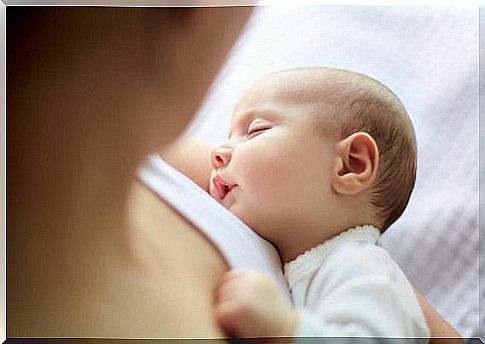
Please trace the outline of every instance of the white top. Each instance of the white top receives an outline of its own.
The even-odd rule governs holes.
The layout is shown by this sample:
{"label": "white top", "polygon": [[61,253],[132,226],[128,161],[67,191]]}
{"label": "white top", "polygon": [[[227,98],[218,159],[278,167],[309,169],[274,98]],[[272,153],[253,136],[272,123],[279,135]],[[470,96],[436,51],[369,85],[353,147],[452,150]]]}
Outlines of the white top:
{"label": "white top", "polygon": [[[380,233],[374,226],[361,226],[349,230],[299,256],[292,262],[285,264],[285,276],[288,282],[294,303],[299,312],[300,318],[296,336],[301,337],[317,337],[321,336],[332,337],[429,337],[430,333],[423,314],[412,287],[400,269],[386,250],[376,245]],[[415,342],[427,342],[426,338]]]}
{"label": "white top", "polygon": [[146,164],[138,170],[138,178],[157,195],[166,202],[185,218],[217,247],[230,268],[243,268],[254,269],[270,274],[289,300],[288,288],[283,276],[281,262],[276,250],[270,243],[259,236],[190,179],[164,161],[158,154],[153,154],[148,157]]}

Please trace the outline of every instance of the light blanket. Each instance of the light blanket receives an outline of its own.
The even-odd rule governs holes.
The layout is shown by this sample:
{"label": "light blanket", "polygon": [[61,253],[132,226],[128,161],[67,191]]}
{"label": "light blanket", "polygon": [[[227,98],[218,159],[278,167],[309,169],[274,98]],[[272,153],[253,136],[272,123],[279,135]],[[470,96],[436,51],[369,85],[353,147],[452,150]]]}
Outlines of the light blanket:
{"label": "light blanket", "polygon": [[479,290],[478,216],[479,158],[478,95],[478,8],[442,7],[369,7],[347,6],[291,6],[287,7],[261,7],[257,9],[214,84],[210,93],[190,129],[190,133],[212,144],[217,144],[225,139],[231,114],[238,99],[249,86],[263,75],[282,69],[310,66],[330,66],[362,72],[383,82],[399,96],[409,111],[416,129],[419,153],[417,183],[409,205],[403,216],[383,235],[383,242],[414,285],[426,295],[434,306],[454,325],[463,336],[478,336],[479,323],[485,328],[485,317],[478,312],[480,290],[484,296],[484,286]]}

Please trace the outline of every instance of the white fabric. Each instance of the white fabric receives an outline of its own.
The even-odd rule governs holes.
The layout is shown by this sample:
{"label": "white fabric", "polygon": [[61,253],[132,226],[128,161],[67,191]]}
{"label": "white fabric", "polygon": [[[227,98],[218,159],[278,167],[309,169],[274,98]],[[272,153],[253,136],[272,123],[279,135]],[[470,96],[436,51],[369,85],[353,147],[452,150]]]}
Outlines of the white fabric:
{"label": "white fabric", "polygon": [[[360,226],[342,233],[307,252],[285,265],[285,274],[295,306],[299,311],[300,319],[296,335],[298,337],[382,337],[386,338],[399,337],[426,338],[415,341],[425,343],[430,334],[425,319],[411,285],[386,250],[376,245],[380,233],[374,226]],[[383,343],[386,339],[380,338],[378,343]]]}
{"label": "white fabric", "polygon": [[281,262],[275,248],[268,242],[260,237],[191,180],[168,164],[157,154],[151,154],[144,165],[138,171],[138,176],[141,181],[189,221],[209,239],[222,254],[230,268],[242,268],[255,269],[270,274],[283,292],[289,299],[287,285],[283,276]]}
{"label": "white fabric", "polygon": [[410,280],[464,337],[479,336],[478,328],[485,329],[485,311],[479,320],[479,294],[485,295],[485,281],[481,281],[479,291],[478,190],[479,186],[478,63],[478,8],[446,7],[418,7],[298,6],[282,7],[259,7],[217,79],[190,131],[196,136],[211,144],[218,144],[226,138],[230,118],[235,105],[247,87],[264,75],[282,69],[310,66],[328,66],[349,69],[367,74],[385,83],[400,97],[411,115],[416,131],[418,146],[418,169],[416,186],[404,215],[382,236],[382,241]]}

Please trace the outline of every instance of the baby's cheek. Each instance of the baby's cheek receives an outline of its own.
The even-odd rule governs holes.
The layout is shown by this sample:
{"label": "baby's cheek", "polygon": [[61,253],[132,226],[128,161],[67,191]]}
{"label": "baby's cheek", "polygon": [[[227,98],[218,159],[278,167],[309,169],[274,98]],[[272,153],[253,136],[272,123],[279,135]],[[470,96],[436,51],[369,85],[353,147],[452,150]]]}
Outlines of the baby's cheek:
{"label": "baby's cheek", "polygon": [[285,211],[286,208],[291,207],[289,204],[291,199],[296,196],[295,194],[298,190],[294,181],[295,177],[287,170],[283,166],[276,164],[262,168],[261,166],[253,171],[252,180],[252,194],[254,202],[259,207],[264,207],[269,211],[273,210],[280,212]]}
{"label": "baby's cheek", "polygon": [[244,193],[250,202],[255,211],[261,210],[261,207],[273,209],[279,208],[282,203],[297,190],[294,181],[296,168],[293,163],[286,158],[277,148],[271,147],[272,149],[265,147],[265,149],[258,150],[256,154],[253,150],[249,156],[249,154],[241,159],[245,163],[237,166],[241,178],[240,181],[244,189]]}

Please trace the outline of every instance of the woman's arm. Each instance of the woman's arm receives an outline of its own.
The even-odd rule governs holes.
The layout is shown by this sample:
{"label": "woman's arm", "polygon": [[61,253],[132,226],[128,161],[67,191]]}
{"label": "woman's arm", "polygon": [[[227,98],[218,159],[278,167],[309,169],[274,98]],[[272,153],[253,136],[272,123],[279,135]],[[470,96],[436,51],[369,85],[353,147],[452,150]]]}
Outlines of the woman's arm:
{"label": "woman's arm", "polygon": [[418,290],[414,289],[414,291],[417,297],[426,319],[428,326],[430,330],[431,334],[430,344],[462,344],[464,343],[459,334],[429,303],[425,297]]}

